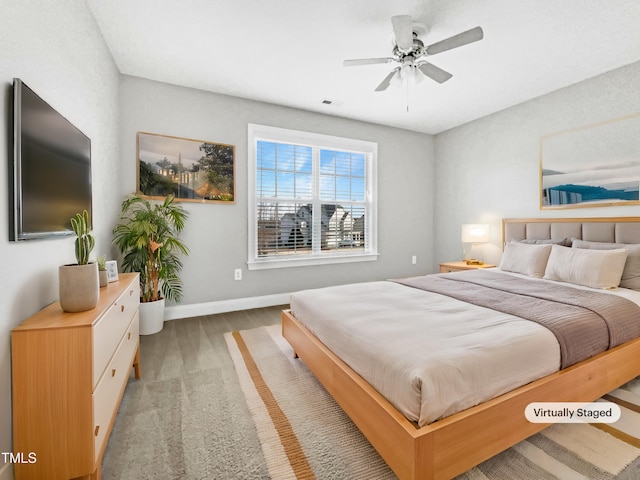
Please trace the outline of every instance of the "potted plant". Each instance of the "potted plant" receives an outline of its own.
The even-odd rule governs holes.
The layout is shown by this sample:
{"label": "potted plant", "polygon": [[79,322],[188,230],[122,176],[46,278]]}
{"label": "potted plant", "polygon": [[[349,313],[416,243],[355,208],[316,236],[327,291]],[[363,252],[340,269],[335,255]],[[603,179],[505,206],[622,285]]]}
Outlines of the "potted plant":
{"label": "potted plant", "polygon": [[136,194],[129,194],[122,202],[120,222],[113,229],[114,238],[113,242],[123,255],[122,266],[123,271],[139,272],[141,293],[140,318],[140,334],[146,335],[158,332],[163,329],[165,299],[175,302],[181,301],[182,293],[182,282],[178,274],[183,266],[180,255],[188,255],[189,251],[185,244],[178,238],[184,227],[189,214],[175,200],[172,195],[166,196],[163,202],[153,202]]}
{"label": "potted plant", "polygon": [[69,312],[79,312],[95,308],[99,298],[99,280],[97,263],[89,263],[89,256],[95,245],[95,239],[90,233],[90,224],[88,212],[84,210],[82,214],[78,213],[75,217],[71,218],[72,229],[76,235],[75,244],[75,254],[77,263],[59,266],[59,288],[60,304],[63,310]]}
{"label": "potted plant", "polygon": [[99,255],[96,260],[98,265],[99,279],[99,284],[101,288],[108,286],[108,276],[106,268],[106,255]]}

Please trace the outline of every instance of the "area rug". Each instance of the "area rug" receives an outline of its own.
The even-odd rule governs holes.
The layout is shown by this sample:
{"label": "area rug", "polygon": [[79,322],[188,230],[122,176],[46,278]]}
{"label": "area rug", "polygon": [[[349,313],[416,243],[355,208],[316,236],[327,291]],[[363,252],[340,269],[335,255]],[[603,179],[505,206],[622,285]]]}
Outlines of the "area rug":
{"label": "area rug", "polygon": [[[395,479],[394,474],[346,415],[319,383],[301,360],[294,358],[292,348],[282,336],[280,324],[253,329],[226,333],[225,338],[260,441],[270,477],[275,480],[288,479]],[[622,414],[620,421],[610,425],[570,424],[556,424],[459,476],[457,480],[531,480],[560,479],[564,480],[607,479],[629,480],[640,478],[640,381],[635,380],[606,396],[604,400],[615,402],[621,406]]]}

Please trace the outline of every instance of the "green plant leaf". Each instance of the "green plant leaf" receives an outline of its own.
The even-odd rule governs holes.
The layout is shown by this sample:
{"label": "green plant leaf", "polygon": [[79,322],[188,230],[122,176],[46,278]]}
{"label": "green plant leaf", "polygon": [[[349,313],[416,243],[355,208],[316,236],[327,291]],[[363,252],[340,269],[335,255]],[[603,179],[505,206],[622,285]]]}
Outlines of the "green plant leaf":
{"label": "green plant leaf", "polygon": [[[179,302],[182,296],[182,283],[179,275],[182,265],[180,255],[189,255],[189,248],[178,238],[185,225],[189,214],[175,200],[173,196],[168,196],[161,202],[154,202],[133,193],[122,200],[120,221],[113,229],[113,241],[123,256],[122,267],[124,271],[139,272],[140,276],[141,294],[142,301],[150,301],[158,297],[159,292],[170,301]],[[151,242],[161,245],[154,252],[151,246]],[[157,290],[153,284],[153,278],[158,278],[159,285]]]}

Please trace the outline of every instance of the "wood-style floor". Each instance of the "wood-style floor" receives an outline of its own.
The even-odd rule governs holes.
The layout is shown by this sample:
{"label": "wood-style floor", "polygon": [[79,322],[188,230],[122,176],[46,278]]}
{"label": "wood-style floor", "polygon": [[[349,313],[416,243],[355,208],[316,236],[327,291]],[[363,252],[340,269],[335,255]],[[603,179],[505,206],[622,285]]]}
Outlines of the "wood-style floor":
{"label": "wood-style floor", "polygon": [[141,379],[130,378],[102,461],[102,480],[184,479],[189,480],[216,478],[225,479],[263,479],[269,476],[255,429],[226,344],[224,333],[280,323],[284,305],[168,321],[161,332],[141,337]]}

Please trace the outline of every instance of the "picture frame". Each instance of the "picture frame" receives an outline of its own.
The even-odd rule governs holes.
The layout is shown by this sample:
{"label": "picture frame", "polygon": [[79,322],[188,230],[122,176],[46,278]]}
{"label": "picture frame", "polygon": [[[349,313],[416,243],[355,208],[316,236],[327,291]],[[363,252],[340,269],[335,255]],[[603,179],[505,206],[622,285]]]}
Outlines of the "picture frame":
{"label": "picture frame", "polygon": [[235,146],[231,145],[201,140],[143,132],[137,132],[137,190],[140,195],[154,199],[163,199],[169,195],[173,195],[176,201],[227,204],[235,204]]}
{"label": "picture frame", "polygon": [[113,260],[109,261],[105,261],[105,265],[107,273],[107,281],[110,283],[118,280],[118,272],[117,261]]}
{"label": "picture frame", "polygon": [[640,205],[640,199],[640,117],[638,113],[544,136],[540,140],[540,210],[553,209],[623,205]]}

